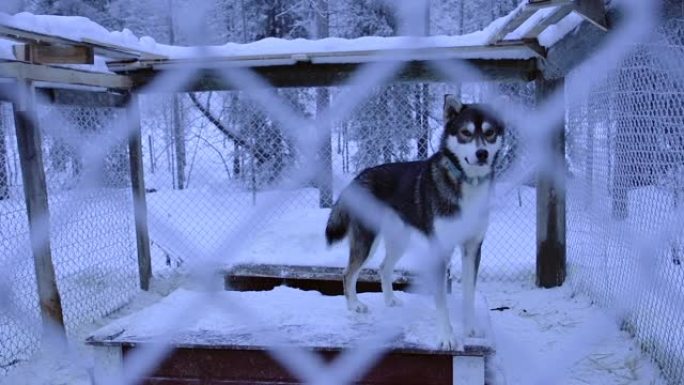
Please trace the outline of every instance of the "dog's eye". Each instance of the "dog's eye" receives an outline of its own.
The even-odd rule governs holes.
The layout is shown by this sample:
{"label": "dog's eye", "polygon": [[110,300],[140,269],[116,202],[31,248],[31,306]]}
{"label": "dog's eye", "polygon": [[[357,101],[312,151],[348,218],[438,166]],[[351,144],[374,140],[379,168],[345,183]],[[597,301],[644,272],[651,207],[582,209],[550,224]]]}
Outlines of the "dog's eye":
{"label": "dog's eye", "polygon": [[464,137],[464,138],[468,138],[472,137],[472,133],[469,131],[465,129],[464,129],[460,131],[460,135]]}
{"label": "dog's eye", "polygon": [[489,129],[484,132],[484,136],[488,139],[490,139],[494,137],[495,135],[495,131],[493,129]]}

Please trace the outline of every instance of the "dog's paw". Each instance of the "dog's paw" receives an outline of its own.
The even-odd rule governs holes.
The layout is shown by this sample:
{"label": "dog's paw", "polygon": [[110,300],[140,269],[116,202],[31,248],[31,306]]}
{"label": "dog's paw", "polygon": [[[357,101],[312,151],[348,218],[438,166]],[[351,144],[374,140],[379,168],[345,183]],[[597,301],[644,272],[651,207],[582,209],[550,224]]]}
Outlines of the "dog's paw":
{"label": "dog's paw", "polygon": [[368,313],[369,310],[367,305],[359,301],[352,301],[354,302],[350,302],[347,304],[349,310],[358,313]]}
{"label": "dog's paw", "polygon": [[453,351],[451,350],[460,351],[464,350],[463,342],[454,336],[453,333],[442,333],[439,337],[439,349],[446,350]]}
{"label": "dog's paw", "polygon": [[404,302],[395,296],[393,295],[389,297],[385,297],[385,302],[386,306],[391,307],[395,307],[402,306]]}

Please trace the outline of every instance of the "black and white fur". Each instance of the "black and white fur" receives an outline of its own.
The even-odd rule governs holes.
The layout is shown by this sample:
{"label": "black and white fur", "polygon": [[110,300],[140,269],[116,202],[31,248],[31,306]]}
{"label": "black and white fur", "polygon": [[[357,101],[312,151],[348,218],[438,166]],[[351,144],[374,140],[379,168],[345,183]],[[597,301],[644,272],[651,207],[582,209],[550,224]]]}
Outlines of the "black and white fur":
{"label": "black and white fur", "polygon": [[[504,128],[502,123],[487,111],[483,105],[463,105],[451,95],[444,95],[444,130],[438,151],[426,160],[386,164],[363,170],[341,194],[331,211],[326,228],[326,241],[331,245],[349,235],[350,251],[349,260],[343,276],[344,291],[349,310],[366,313],[367,307],[357,299],[356,286],[359,271],[373,250],[379,234],[385,239],[386,255],[380,266],[381,283],[385,301],[389,307],[401,304],[392,291],[392,274],[395,265],[407,248],[412,228],[426,236],[430,245],[433,263],[438,280],[435,284],[435,301],[438,314],[440,347],[450,349],[458,347],[448,315],[446,292],[448,266],[455,247],[460,247],[462,252],[463,318],[466,335],[476,335],[474,300],[476,279],[481,255],[481,247],[488,224],[488,204],[492,188],[493,168],[502,145]],[[375,223],[364,218],[363,208],[355,207],[354,190],[367,193],[381,203],[380,213],[374,213]]]}

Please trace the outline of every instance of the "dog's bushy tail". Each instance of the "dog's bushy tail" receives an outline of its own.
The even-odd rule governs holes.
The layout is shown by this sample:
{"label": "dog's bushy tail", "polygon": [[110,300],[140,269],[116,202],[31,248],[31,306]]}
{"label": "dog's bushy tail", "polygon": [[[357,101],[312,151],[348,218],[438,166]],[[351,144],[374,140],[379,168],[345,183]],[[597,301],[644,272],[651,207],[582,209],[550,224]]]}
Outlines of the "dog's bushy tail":
{"label": "dog's bushy tail", "polygon": [[325,233],[328,246],[340,241],[345,237],[348,231],[350,223],[350,218],[348,213],[344,208],[339,199],[333,206],[327,222]]}

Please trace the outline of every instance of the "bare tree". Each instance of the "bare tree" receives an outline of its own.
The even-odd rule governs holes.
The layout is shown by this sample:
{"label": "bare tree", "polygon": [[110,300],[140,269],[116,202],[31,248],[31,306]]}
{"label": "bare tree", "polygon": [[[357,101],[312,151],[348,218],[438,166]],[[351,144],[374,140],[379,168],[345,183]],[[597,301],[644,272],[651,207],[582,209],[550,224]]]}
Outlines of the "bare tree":
{"label": "bare tree", "polygon": [[[181,108],[182,101],[180,95],[174,93],[172,106],[173,112],[173,137],[175,149],[175,180],[177,189],[184,189],[186,182],[186,176],[185,172],[186,166],[186,154],[185,131]],[[174,27],[173,0],[168,0],[168,24],[169,44],[176,45],[176,39]]]}

